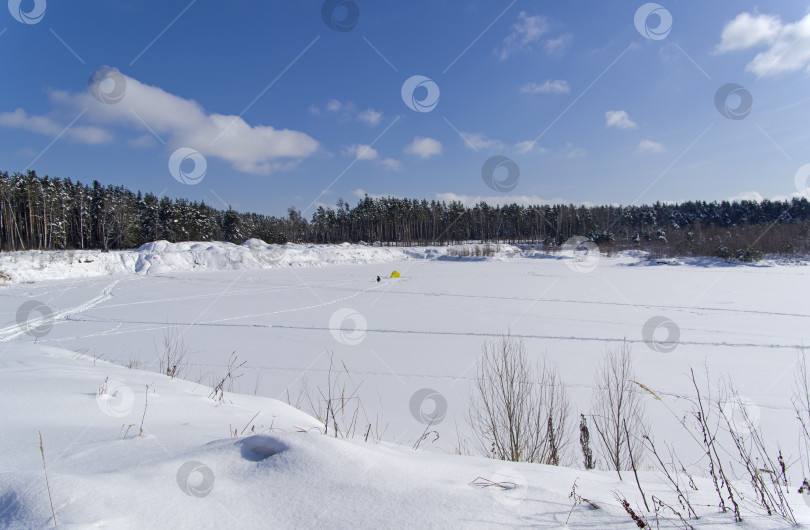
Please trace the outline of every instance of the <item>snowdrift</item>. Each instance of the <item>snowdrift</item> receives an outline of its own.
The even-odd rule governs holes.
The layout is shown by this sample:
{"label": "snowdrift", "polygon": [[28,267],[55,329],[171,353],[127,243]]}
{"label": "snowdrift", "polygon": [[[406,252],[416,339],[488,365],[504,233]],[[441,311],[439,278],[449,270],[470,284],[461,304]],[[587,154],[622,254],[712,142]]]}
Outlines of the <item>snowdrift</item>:
{"label": "snowdrift", "polygon": [[[156,275],[195,271],[257,270],[270,268],[384,263],[413,260],[469,261],[506,260],[519,258],[536,259],[582,259],[582,257],[556,253],[552,254],[529,245],[514,246],[506,244],[490,245],[468,244],[434,247],[387,247],[345,243],[334,245],[269,244],[257,239],[251,239],[240,245],[222,242],[191,242],[171,243],[167,241],[158,241],[146,244],[135,250],[106,252],[97,250],[43,251],[8,252],[0,254],[0,284],[10,284],[115,275]],[[610,260],[620,264],[672,265],[685,264],[700,266],[731,265],[717,258],[689,258],[682,260],[648,260],[645,252],[629,251],[615,254]],[[488,246],[487,256],[481,251]],[[773,264],[767,260],[763,265]]]}
{"label": "snowdrift", "polygon": [[[282,402],[267,398],[227,393],[222,403],[209,399],[210,388],[157,374],[119,366],[56,348],[18,344],[6,349],[0,359],[0,399],[2,470],[0,474],[0,528],[40,528],[54,525],[40,453],[38,432],[42,435],[48,479],[57,524],[62,527],[161,528],[442,528],[447,527],[488,528],[509,526],[558,527],[631,528],[630,520],[612,494],[616,489],[636,507],[642,501],[632,480],[618,481],[616,474],[415,451],[408,447],[332,438],[321,434],[321,423]],[[695,527],[729,527],[732,515],[716,513],[710,481],[697,478],[692,503],[706,505]],[[647,494],[668,498],[672,495],[653,472],[640,473]],[[774,519],[748,514],[746,528],[774,527]],[[600,507],[598,511],[585,503],[574,506],[568,495],[575,480],[578,493]],[[796,495],[797,515],[807,520],[801,499]]]}
{"label": "snowdrift", "polygon": [[96,250],[48,251],[33,251],[13,252],[0,254],[0,270],[9,278],[8,282],[15,283],[124,274],[165,274],[177,272],[197,271],[254,270],[278,267],[319,266],[339,264],[380,263],[427,256],[424,250],[416,249],[371,247],[362,245],[299,245],[295,244],[273,245],[252,238],[241,245],[221,242],[193,242],[171,243],[167,241],[158,241],[146,244],[135,250],[105,252]]}
{"label": "snowdrift", "polygon": [[[417,259],[434,259],[447,256],[448,247],[384,247],[345,243],[337,245],[268,244],[258,239],[251,239],[240,245],[222,242],[193,242],[171,243],[167,241],[158,241],[146,244],[135,250],[106,252],[97,250],[45,251],[8,252],[0,254],[0,271],[8,278],[7,283],[17,283],[123,274],[166,274],[178,272],[201,271],[255,270],[268,268],[380,263]],[[502,244],[496,257],[502,258],[512,254],[518,249]]]}

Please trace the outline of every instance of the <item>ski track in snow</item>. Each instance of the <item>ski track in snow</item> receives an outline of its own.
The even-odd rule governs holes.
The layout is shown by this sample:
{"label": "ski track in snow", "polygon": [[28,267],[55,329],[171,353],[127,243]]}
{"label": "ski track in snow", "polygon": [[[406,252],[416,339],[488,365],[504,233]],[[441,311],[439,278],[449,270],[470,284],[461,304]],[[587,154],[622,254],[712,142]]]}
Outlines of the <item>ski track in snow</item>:
{"label": "ski track in snow", "polygon": [[[306,331],[317,331],[330,332],[332,328],[321,326],[299,326],[280,324],[270,324],[254,323],[250,324],[224,323],[224,321],[248,317],[244,316],[205,322],[171,321],[167,322],[161,321],[114,319],[109,320],[88,318],[71,318],[70,321],[81,322],[128,324],[157,326],[149,329],[163,329],[166,325],[184,327],[203,327],[284,329]],[[492,332],[390,329],[366,328],[364,333],[386,334],[401,334],[435,336],[451,336],[493,338],[501,337],[502,333]],[[597,336],[588,337],[556,335],[518,333],[511,332],[510,337],[525,339],[539,339],[580,342],[599,342],[645,344],[644,340],[638,339]],[[785,344],[717,341],[691,341],[679,340],[677,344],[699,346],[783,349],[794,350],[802,345],[798,343]],[[291,312],[320,307],[327,306],[345,299],[307,307],[278,311],[271,314]],[[84,335],[71,338],[76,339],[86,338],[94,335]],[[144,329],[128,330],[120,333],[144,331]],[[104,335],[111,335],[116,333],[104,333]],[[266,314],[261,314],[252,316],[262,316]],[[70,340],[63,338],[59,340]]]}
{"label": "ski track in snow", "polygon": [[[83,313],[108,300],[113,296],[113,290],[121,280],[114,280],[102,290],[101,294],[83,303],[65,310],[55,312],[53,316],[52,324],[58,321],[67,319],[70,315]],[[7,342],[26,333],[26,329],[18,324],[14,324],[0,329],[0,342]],[[40,322],[31,322],[32,325],[36,325]]]}
{"label": "ski track in snow", "polygon": [[[259,313],[246,314],[201,322],[136,320],[116,318],[112,319],[94,318],[85,313],[111,298],[111,291],[120,280],[116,280],[106,287],[101,295],[83,304],[56,314],[53,321],[115,323],[115,327],[103,332],[62,338],[61,340],[74,340],[98,336],[105,336],[157,329],[170,325],[187,327],[260,328],[273,328],[306,331],[331,331],[327,326],[300,326],[266,323],[233,323],[234,320],[264,317],[315,309],[341,303],[386,286],[386,294],[464,298],[479,300],[580,304],[667,310],[678,310],[698,314],[702,311],[717,313],[736,313],[757,316],[791,317],[808,318],[809,314],[700,306],[660,305],[653,304],[580,300],[574,299],[465,294],[458,293],[392,290],[390,284],[376,284],[361,290],[350,290],[334,285],[357,283],[356,279],[339,281],[326,281],[296,285],[273,285],[260,289],[250,288],[185,296],[168,297],[104,306],[105,309],[147,304],[158,304],[216,297],[269,292],[282,292],[296,289],[317,287],[326,288],[330,291],[350,291],[350,295],[317,304]],[[400,334],[435,336],[475,336],[485,338],[497,338],[500,334],[489,332],[368,328],[365,332],[385,335]],[[794,350],[802,344],[796,343],[735,342],[731,341],[693,341],[681,340],[679,344],[697,346],[784,349]],[[643,344],[644,340],[598,336],[589,337],[541,334],[512,333],[515,338],[586,342],[627,342],[633,344]],[[16,324],[0,330],[1,342],[8,342],[24,333]],[[144,329],[116,331],[126,324],[156,327]],[[703,332],[712,332],[703,328]]]}
{"label": "ski track in snow", "polygon": [[193,300],[206,299],[218,297],[231,297],[246,294],[273,293],[280,293],[296,289],[317,287],[322,288],[326,286],[333,290],[339,290],[333,288],[335,284],[344,283],[356,283],[356,280],[345,280],[341,281],[328,281],[310,282],[306,285],[281,285],[269,286],[265,288],[259,288],[231,289],[224,293],[217,293],[215,292],[195,295],[181,296],[177,296],[166,298],[152,298],[148,300],[134,301],[118,304],[109,304],[104,306],[105,309],[109,309],[148,304],[161,304],[171,302],[179,302]]}
{"label": "ski track in snow", "polygon": [[476,299],[513,301],[522,302],[540,302],[612,306],[666,310],[682,310],[700,314],[696,311],[703,311],[750,314],[755,315],[765,315],[810,318],[810,314],[752,310],[748,309],[736,309],[717,307],[666,305],[660,305],[641,303],[618,302],[537,297],[524,297],[489,295],[465,294],[434,291],[430,292],[389,290],[388,293],[401,295],[424,296],[452,297]]}
{"label": "ski track in snow", "polygon": [[[487,301],[505,301],[533,303],[594,305],[680,311],[701,315],[705,312],[765,316],[807,318],[808,314],[799,313],[703,306],[664,305],[653,304],[559,298],[469,294],[433,291],[416,291],[394,290],[391,283],[374,284],[366,289],[350,290],[342,285],[357,283],[357,279],[310,282],[292,285],[269,285],[258,289],[254,287],[192,295],[157,298],[103,306],[108,309],[148,304],[160,304],[248,294],[287,292],[291,290],[316,287],[322,290],[351,292],[346,296],[316,304],[259,313],[246,314],[201,322],[140,320],[115,318],[110,319],[94,318],[85,313],[112,298],[112,291],[121,280],[117,279],[105,287],[100,295],[80,305],[55,313],[53,323],[78,322],[115,323],[111,329],[100,332],[64,338],[59,340],[76,340],[86,338],[146,331],[172,325],[187,327],[259,328],[273,328],[306,331],[330,331],[329,327],[263,323],[235,323],[231,321],[305,311],[337,304],[353,299],[363,294],[385,287],[388,294],[422,297],[459,298]],[[447,331],[380,328],[367,328],[366,333],[389,335],[398,334],[437,336],[475,336],[485,338],[497,338],[500,334],[489,332],[454,330]],[[643,344],[644,340],[597,336],[579,336],[544,334],[512,333],[515,338],[586,342],[627,342],[633,344]],[[678,344],[699,346],[783,349],[793,350],[802,345],[797,343],[779,343],[724,341],[693,341],[681,340]],[[0,342],[8,342],[23,334],[24,330],[15,324],[0,329]],[[153,275],[153,279],[177,280],[193,284],[199,282],[205,285],[204,279],[188,274],[183,276]],[[156,326],[134,330],[121,330],[122,325]],[[131,279],[141,281],[147,279],[141,276]],[[48,289],[47,294],[63,291]]]}
{"label": "ski track in snow", "polygon": [[[652,304],[538,297],[525,297],[486,295],[464,294],[444,292],[405,291],[388,289],[387,294],[414,296],[451,297],[484,300],[497,300],[536,303],[540,302],[551,303],[598,305],[663,310],[677,310],[702,315],[702,311],[717,313],[737,313],[757,316],[761,315],[785,317],[810,318],[810,314],[703,306],[661,305]],[[219,292],[135,301],[119,304],[107,305],[104,309],[150,304],[158,304],[228,296],[229,297],[250,294],[282,292],[300,288],[326,287],[331,291],[349,291],[334,285],[356,283],[356,280],[311,282],[306,285],[287,285],[269,286],[263,289],[256,288],[233,290],[223,293]],[[271,315],[317,308],[347,300],[386,285],[380,284],[359,291],[351,290],[351,295],[325,303],[302,307],[240,316],[212,321],[207,324],[230,320]],[[92,300],[92,306],[82,309],[83,305],[59,314],[82,313],[105,300]],[[16,326],[0,329],[1,334]],[[61,291],[48,291],[49,294]]]}
{"label": "ski track in snow", "polygon": [[[810,313],[798,313],[704,306],[665,305],[608,301],[537,297],[526,297],[468,294],[432,291],[405,291],[388,289],[387,294],[411,296],[468,298],[478,300],[496,300],[535,303],[542,302],[558,304],[568,304],[597,305],[662,310],[670,311],[675,310],[701,315],[705,312],[718,313],[737,313],[757,316],[761,315],[785,317],[810,318]],[[155,304],[221,297],[229,297],[250,294],[284,292],[293,289],[312,287],[325,287],[332,291],[348,291],[354,294],[326,303],[291,309],[248,315],[242,315],[233,318],[245,318],[311,309],[350,299],[358,295],[386,285],[382,284],[358,291],[337,287],[335,285],[357,283],[357,280],[310,282],[306,285],[276,285],[263,288],[249,288],[233,290],[223,293],[219,292],[135,301],[119,304],[107,305],[104,309],[149,304]],[[1,334],[9,328],[2,328]],[[47,291],[51,294],[60,291]],[[69,310],[70,313],[79,311]]]}

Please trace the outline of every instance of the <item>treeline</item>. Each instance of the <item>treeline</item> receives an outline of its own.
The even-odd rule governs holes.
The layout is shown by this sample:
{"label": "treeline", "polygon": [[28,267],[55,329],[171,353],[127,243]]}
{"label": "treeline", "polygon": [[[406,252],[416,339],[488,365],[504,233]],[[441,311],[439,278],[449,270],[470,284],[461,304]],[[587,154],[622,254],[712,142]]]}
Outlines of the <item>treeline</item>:
{"label": "treeline", "polygon": [[213,208],[205,203],[132,192],[124,187],[103,186],[95,180],[90,186],[67,179],[39,177],[32,170],[24,174],[0,172],[0,250],[57,249],[127,249],[155,240],[182,241],[229,241],[237,244],[254,237],[272,243],[333,243],[365,241],[401,245],[425,245],[472,241],[540,244],[550,247],[559,246],[573,236],[586,236],[606,251],[634,248],[649,250],[658,255],[720,255],[731,258],[760,253],[807,254],[810,249],[810,203],[804,198],[788,201],[694,202],[632,206],[517,205],[491,206],[483,202],[471,207],[455,202],[402,199],[391,197],[361,199],[354,207],[340,199],[335,208],[318,207],[309,220],[293,207],[284,218]]}

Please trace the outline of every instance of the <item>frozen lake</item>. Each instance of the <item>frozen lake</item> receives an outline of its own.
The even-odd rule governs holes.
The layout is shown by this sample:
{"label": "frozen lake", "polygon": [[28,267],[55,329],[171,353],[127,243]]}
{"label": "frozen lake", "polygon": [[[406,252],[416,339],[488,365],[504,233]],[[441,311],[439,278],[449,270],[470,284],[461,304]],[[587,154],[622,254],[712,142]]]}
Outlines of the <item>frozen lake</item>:
{"label": "frozen lake", "polygon": [[[441,436],[432,447],[450,452],[469,430],[466,420],[472,379],[483,344],[507,332],[523,340],[531,356],[545,356],[556,364],[572,398],[574,413],[588,412],[595,368],[607,348],[626,340],[632,346],[637,379],[661,395],[691,395],[687,375],[690,367],[703,374],[708,367],[712,384],[725,375],[757,409],[762,426],[784,432],[794,422],[790,401],[797,346],[808,343],[810,268],[802,266],[730,266],[720,262],[650,265],[633,257],[603,258],[591,267],[572,267],[570,260],[515,257],[503,260],[466,261],[413,259],[383,263],[200,272],[181,271],[144,275],[123,274],[13,285],[2,290],[0,313],[7,324],[1,336],[7,347],[34,339],[18,332],[14,320],[18,308],[26,299],[45,302],[57,316],[51,330],[37,342],[80,352],[124,365],[133,361],[158,371],[157,356],[167,328],[181,334],[190,354],[187,379],[208,384],[223,373],[232,351],[244,365],[233,391],[276,398],[312,412],[305,390],[314,401],[326,387],[331,359],[333,381],[348,394],[356,387],[362,402],[358,423],[387,425],[384,439],[411,445],[426,428],[420,417],[437,407],[446,414],[432,426]],[[680,427],[653,401],[647,406],[653,431],[661,435]],[[387,278],[394,269],[401,273],[401,279]]]}

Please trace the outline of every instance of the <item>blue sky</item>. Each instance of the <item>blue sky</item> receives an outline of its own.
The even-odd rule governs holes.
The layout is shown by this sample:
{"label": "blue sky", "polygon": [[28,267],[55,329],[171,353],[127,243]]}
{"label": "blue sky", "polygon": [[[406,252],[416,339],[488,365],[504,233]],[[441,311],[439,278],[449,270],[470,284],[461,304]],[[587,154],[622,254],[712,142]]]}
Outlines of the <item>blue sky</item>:
{"label": "blue sky", "polygon": [[[334,205],[340,197],[353,204],[364,194],[447,200],[505,202],[641,203],[745,197],[785,198],[803,191],[802,167],[810,162],[810,18],[806,1],[661,1],[658,6],[637,2],[442,1],[334,0],[334,17],[323,20],[323,1],[211,1],[12,0],[0,16],[0,68],[5,78],[0,114],[0,168],[116,185],[278,215],[293,205],[309,216],[316,205]],[[493,155],[514,163],[498,167],[488,186],[481,169]],[[409,102],[402,95],[403,83],[423,75]],[[733,86],[719,111],[715,103],[718,90],[732,82]],[[727,108],[741,115],[732,120],[720,113]],[[348,3],[360,15],[346,21]]]}

